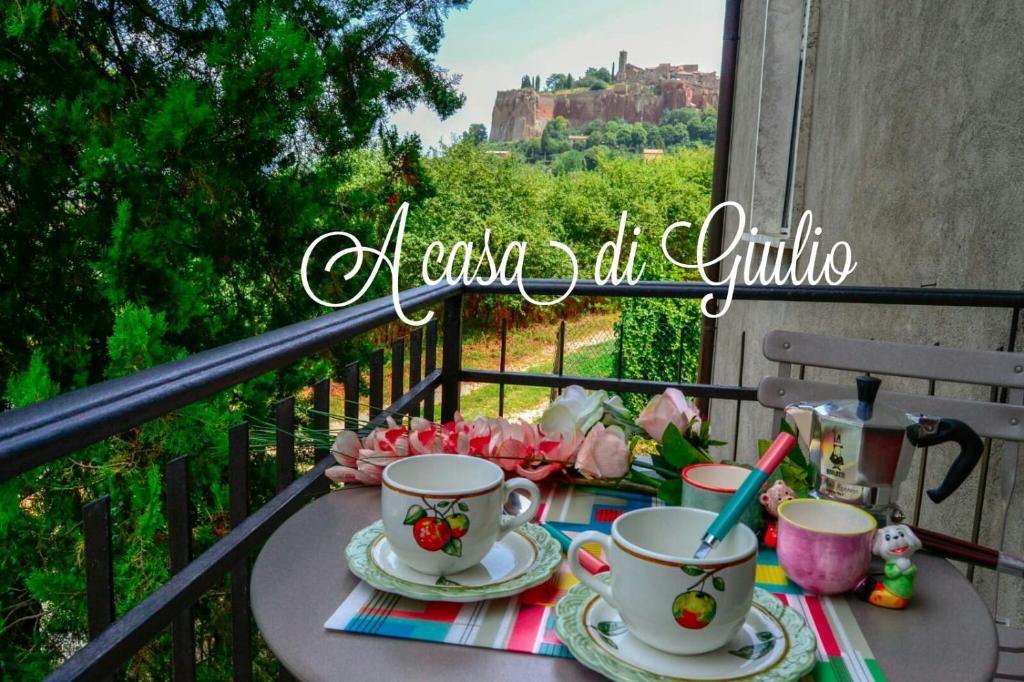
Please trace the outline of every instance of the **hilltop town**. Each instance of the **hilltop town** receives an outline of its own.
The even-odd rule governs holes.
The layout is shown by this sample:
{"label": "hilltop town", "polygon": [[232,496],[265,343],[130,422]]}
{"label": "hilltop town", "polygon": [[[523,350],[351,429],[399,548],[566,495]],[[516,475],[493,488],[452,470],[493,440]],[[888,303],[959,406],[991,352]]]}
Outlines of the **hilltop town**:
{"label": "hilltop town", "polygon": [[492,111],[490,142],[507,142],[541,137],[548,121],[560,116],[565,118],[572,129],[593,121],[607,121],[622,119],[630,123],[644,122],[658,123],[664,111],[685,108],[704,110],[718,107],[719,78],[716,72],[701,72],[696,64],[673,65],[667,63],[645,69],[627,62],[627,51],[620,51],[617,70],[613,64],[613,82],[603,89],[576,88],[550,92],[533,87],[526,87],[498,92]]}

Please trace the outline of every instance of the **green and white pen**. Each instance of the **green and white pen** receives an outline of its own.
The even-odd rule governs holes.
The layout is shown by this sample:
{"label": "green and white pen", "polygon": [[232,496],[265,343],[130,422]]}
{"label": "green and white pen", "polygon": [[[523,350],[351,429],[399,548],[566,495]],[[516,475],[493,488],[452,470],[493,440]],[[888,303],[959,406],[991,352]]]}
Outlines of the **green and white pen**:
{"label": "green and white pen", "polygon": [[698,559],[704,559],[711,550],[734,528],[743,512],[758,493],[764,483],[781,463],[796,442],[796,438],[791,434],[782,432],[775,439],[740,486],[729,500],[705,534],[702,543],[693,556]]}

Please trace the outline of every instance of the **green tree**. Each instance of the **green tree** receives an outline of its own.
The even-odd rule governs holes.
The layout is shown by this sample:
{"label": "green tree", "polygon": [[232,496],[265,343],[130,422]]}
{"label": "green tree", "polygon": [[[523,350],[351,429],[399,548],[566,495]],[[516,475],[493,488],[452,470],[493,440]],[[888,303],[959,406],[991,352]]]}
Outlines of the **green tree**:
{"label": "green tree", "polygon": [[549,121],[546,125],[541,138],[541,151],[548,156],[553,156],[569,149],[568,138],[568,122],[564,117],[558,116]]}
{"label": "green tree", "polygon": [[552,73],[546,78],[545,85],[548,91],[557,91],[567,89],[572,87],[572,75],[568,73]]}
{"label": "green tree", "polygon": [[532,80],[530,76],[524,74],[521,79],[520,89],[533,89],[533,84]]}
{"label": "green tree", "polygon": [[478,145],[486,142],[488,138],[487,127],[483,124],[479,123],[475,123],[470,125],[466,132],[463,135],[463,139],[473,144]]}
{"label": "green tree", "polygon": [[[0,5],[0,311],[0,383],[10,404],[18,406],[322,313],[304,294],[296,270],[311,238],[341,225],[370,244],[398,201],[422,202],[430,193],[415,138],[403,139],[380,127],[391,111],[424,103],[444,118],[462,105],[456,78],[435,63],[447,12],[466,0],[332,0],[167,3],[144,0],[103,3],[63,0],[57,3],[7,2]],[[175,456],[190,454],[197,511],[196,550],[203,551],[223,528],[227,501],[225,427],[250,410],[265,415],[268,401],[329,371],[323,360],[313,358],[278,376],[260,379],[0,485],[0,607],[0,675],[14,679],[37,679],[63,657],[67,642],[81,641],[85,629],[80,520],[82,502],[106,492],[114,503],[117,610],[122,613],[167,579],[161,488],[162,465]],[[231,676],[223,601],[215,596],[196,605],[199,644],[210,680]],[[132,665],[132,676],[165,680],[170,661],[164,640],[145,650]],[[314,281],[324,297],[337,299],[357,282]],[[269,460],[253,462],[256,490],[271,491]],[[371,182],[362,180],[369,159],[355,151],[377,141]]]}
{"label": "green tree", "polygon": [[585,158],[583,152],[571,149],[556,156],[552,163],[551,170],[556,175],[561,175],[572,172],[584,170],[586,166]]}

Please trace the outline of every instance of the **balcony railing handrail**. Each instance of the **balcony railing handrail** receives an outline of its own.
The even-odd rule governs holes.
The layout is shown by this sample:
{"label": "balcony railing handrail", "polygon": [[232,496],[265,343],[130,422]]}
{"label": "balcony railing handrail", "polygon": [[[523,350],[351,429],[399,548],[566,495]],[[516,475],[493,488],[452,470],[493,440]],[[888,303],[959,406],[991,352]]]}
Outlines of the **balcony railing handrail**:
{"label": "balcony railing handrail", "polygon": [[[191,356],[77,390],[28,406],[0,414],[0,482],[115,434],[124,432],[147,421],[260,375],[286,366],[301,358],[329,348],[360,333],[397,319],[392,300],[384,297],[198,353]],[[401,293],[402,309],[408,313],[434,304],[459,293],[460,285],[440,285],[421,286]]]}
{"label": "balcony railing handrail", "polygon": [[[277,369],[369,329],[397,319],[392,299],[385,297],[196,354],[189,357],[64,394],[50,400],[0,414],[0,482],[54,459],[266,372]],[[795,287],[737,286],[732,293],[735,300],[761,300],[1012,308],[1024,307],[1024,291],[1000,290],[870,287]],[[572,293],[582,296],[700,298],[709,294],[722,298],[729,287],[694,283],[642,281],[634,285],[599,285],[593,280],[578,280]],[[412,312],[463,292],[470,293],[517,294],[518,284],[427,285],[400,293],[402,309]],[[567,289],[569,281],[553,279],[526,279],[522,287],[532,295],[558,295]]]}
{"label": "balcony railing handrail", "polygon": [[[359,333],[397,319],[392,299],[385,297],[274,330],[123,377],[106,381],[19,409],[0,414],[0,482],[71,452],[269,371],[286,366],[300,358],[325,349]],[[855,303],[1011,308],[1024,307],[1024,291],[877,287],[737,286],[732,293],[735,300]],[[687,282],[642,281],[634,285],[599,285],[593,280],[578,280],[572,293],[580,296],[678,298],[725,297],[729,287]],[[518,294],[518,284],[426,285],[400,293],[402,309],[410,313],[462,293]],[[532,295],[558,295],[565,291],[570,282],[556,279],[525,279],[522,287]]]}
{"label": "balcony railing handrail", "polygon": [[[863,303],[876,304],[1010,308],[1024,307],[1024,291],[1020,290],[851,286],[787,286],[737,285],[733,291],[733,299],[751,301]],[[594,280],[578,280],[572,291],[573,296],[656,298],[701,298],[709,294],[720,300],[727,295],[729,287],[724,285],[711,285],[701,282],[642,281],[632,285],[599,284]],[[523,288],[528,294],[556,296],[564,293],[569,284],[569,280],[532,278],[523,280]],[[472,283],[463,288],[464,294],[519,294],[518,283],[503,284],[498,282],[489,284]]]}

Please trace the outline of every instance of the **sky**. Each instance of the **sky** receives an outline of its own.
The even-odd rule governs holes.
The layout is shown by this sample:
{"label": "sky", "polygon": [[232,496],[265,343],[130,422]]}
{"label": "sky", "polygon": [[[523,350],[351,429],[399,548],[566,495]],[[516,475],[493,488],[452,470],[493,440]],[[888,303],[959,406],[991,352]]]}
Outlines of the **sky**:
{"label": "sky", "polygon": [[449,142],[451,135],[463,133],[471,123],[483,123],[490,129],[491,111],[497,91],[518,88],[523,74],[540,75],[542,84],[550,73],[570,72],[579,77],[590,66],[604,66],[610,69],[620,50],[628,51],[628,62],[644,68],[662,63],[697,63],[702,71],[720,71],[724,0],[474,0],[466,10],[451,11],[445,26],[446,34],[437,57],[437,64],[463,76],[459,88],[467,96],[463,108],[444,122],[426,107],[396,112],[391,120],[402,132],[418,132],[425,147],[437,146],[439,141]]}

